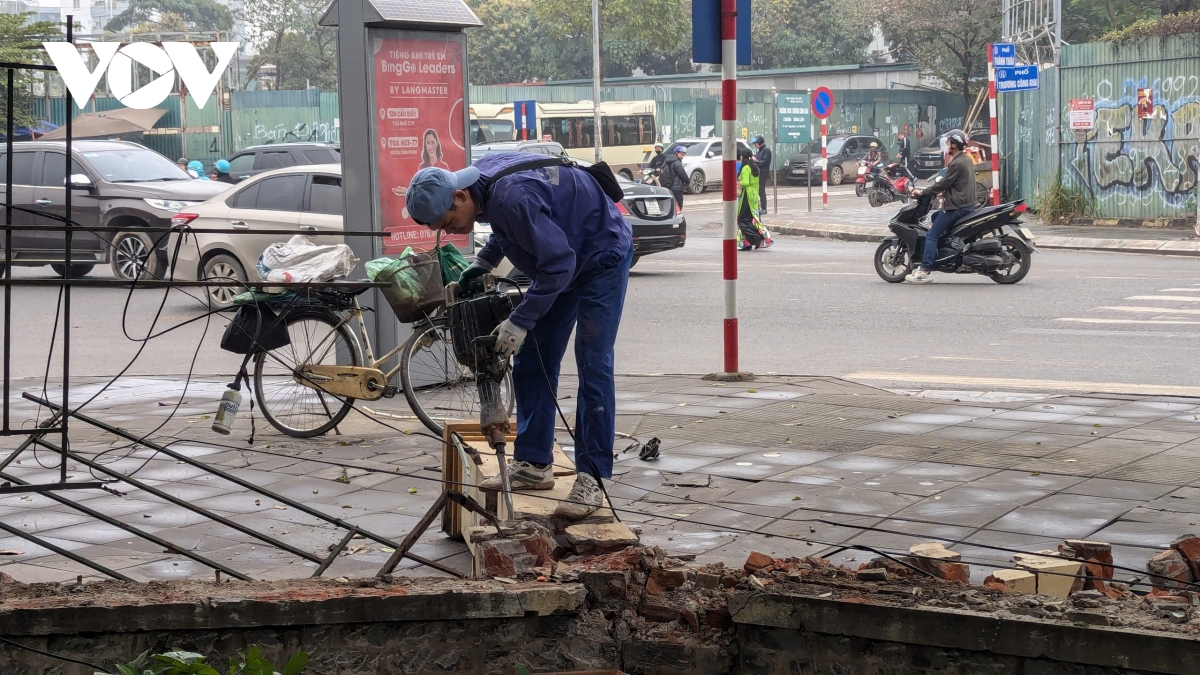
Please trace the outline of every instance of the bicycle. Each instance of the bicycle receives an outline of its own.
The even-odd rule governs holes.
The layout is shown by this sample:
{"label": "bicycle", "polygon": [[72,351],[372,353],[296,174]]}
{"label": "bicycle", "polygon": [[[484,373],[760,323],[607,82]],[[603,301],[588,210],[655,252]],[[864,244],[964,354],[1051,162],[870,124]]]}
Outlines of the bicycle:
{"label": "bicycle", "polygon": [[[347,284],[345,289],[315,288],[290,301],[267,302],[280,311],[278,320],[287,332],[290,344],[273,350],[257,350],[246,358],[254,361],[253,380],[254,394],[267,421],[284,434],[302,439],[322,435],[337,426],[348,414],[356,400],[376,400],[402,393],[417,418],[434,434],[443,436],[442,419],[478,419],[479,410],[474,373],[457,363],[451,341],[448,318],[442,305],[412,322],[413,334],[402,344],[375,358],[358,296],[372,287]],[[507,375],[501,391],[510,413],[514,410],[511,375]],[[399,355],[399,361],[393,369],[383,372],[382,366]],[[400,390],[390,383],[399,374]]]}

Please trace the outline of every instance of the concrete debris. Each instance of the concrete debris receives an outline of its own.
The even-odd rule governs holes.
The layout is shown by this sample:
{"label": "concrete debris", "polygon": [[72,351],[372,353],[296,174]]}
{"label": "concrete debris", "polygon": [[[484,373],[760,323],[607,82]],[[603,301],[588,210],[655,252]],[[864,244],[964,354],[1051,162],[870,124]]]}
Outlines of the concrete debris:
{"label": "concrete debris", "polygon": [[1007,592],[1037,594],[1037,576],[1029,571],[1004,569],[995,571],[985,579],[984,586],[990,589]]}
{"label": "concrete debris", "polygon": [[1192,576],[1194,580],[1200,580],[1200,538],[1192,534],[1188,534],[1180,537],[1172,542],[1171,548],[1179,552],[1187,562],[1192,572]]}
{"label": "concrete debris", "polygon": [[[499,534],[490,529],[491,534],[475,531],[471,532],[472,540],[479,545],[479,553],[485,574],[489,576],[513,578],[528,575],[537,576],[546,574],[545,568],[554,564],[553,552],[556,545],[548,529],[532,521],[521,521]],[[473,530],[483,530],[486,528],[473,528]]]}
{"label": "concrete debris", "polygon": [[860,581],[866,581],[877,582],[886,581],[888,576],[886,568],[878,567],[880,568],[869,568],[861,569],[856,572],[856,578]]}
{"label": "concrete debris", "polygon": [[970,578],[970,571],[969,566],[960,562],[961,554],[945,549],[941,543],[935,542],[915,544],[910,549],[910,555],[906,561],[920,569],[940,579],[968,583]]}
{"label": "concrete debris", "polygon": [[636,546],[639,542],[638,536],[626,525],[622,523],[598,524],[585,524],[574,524],[565,528],[565,535],[574,553],[578,555],[590,555],[598,553],[606,553],[623,549],[632,546]]}
{"label": "concrete debris", "polygon": [[1189,587],[1193,579],[1192,569],[1188,561],[1181,552],[1175,549],[1170,549],[1151,558],[1147,563],[1147,570],[1151,576],[1150,580],[1156,589],[1180,589]]}
{"label": "concrete debris", "polygon": [[1066,599],[1073,590],[1081,590],[1082,582],[1079,578],[1084,565],[1079,561],[1053,555],[1022,555],[1016,562],[1019,567],[1036,575],[1037,594]]}

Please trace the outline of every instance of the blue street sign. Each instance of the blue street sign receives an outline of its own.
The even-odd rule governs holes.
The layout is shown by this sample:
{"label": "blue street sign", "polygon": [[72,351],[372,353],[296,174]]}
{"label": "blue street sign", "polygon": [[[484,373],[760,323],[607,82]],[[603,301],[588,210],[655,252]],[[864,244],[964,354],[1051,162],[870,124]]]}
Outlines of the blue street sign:
{"label": "blue street sign", "polygon": [[[692,20],[693,54],[692,59],[694,63],[717,64],[722,63],[721,36],[721,0],[692,0]],[[737,65],[751,65],[751,0],[737,0]]]}
{"label": "blue street sign", "polygon": [[1015,67],[995,67],[996,87],[997,93],[1039,89],[1039,71],[1037,65],[1024,65]]}
{"label": "blue street sign", "polygon": [[1012,43],[992,43],[992,59],[994,67],[1012,67],[1017,65],[1015,45]]}
{"label": "blue street sign", "polygon": [[832,111],[834,104],[834,97],[832,91],[825,87],[819,87],[812,93],[811,108],[813,115],[822,120],[828,118]]}

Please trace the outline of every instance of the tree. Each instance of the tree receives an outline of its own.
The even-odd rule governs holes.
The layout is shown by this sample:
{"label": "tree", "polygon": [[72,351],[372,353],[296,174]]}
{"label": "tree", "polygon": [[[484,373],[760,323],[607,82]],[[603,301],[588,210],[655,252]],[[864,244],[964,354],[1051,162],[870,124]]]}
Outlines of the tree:
{"label": "tree", "polygon": [[754,3],[752,53],[756,68],[764,69],[817,66],[861,63],[865,56],[865,49],[872,39],[870,26],[849,19],[845,11],[845,3],[830,0],[761,0]]}
{"label": "tree", "polygon": [[[28,22],[32,14],[0,14],[0,61],[11,63],[42,63],[39,49],[42,42],[51,40],[58,41],[62,39],[62,26],[53,22]],[[30,83],[34,78],[29,70],[14,70],[14,106],[13,127],[36,125],[37,120],[32,111]],[[0,77],[0,135],[7,126],[4,103],[8,96],[6,75]]]}
{"label": "tree", "polygon": [[1002,6],[1000,2],[967,0],[859,0],[854,10],[855,20],[863,27],[879,25],[885,36],[902,58],[909,58],[921,64],[948,87],[962,96],[965,106],[969,109],[979,89],[986,83],[986,44],[1000,40]]}
{"label": "tree", "polygon": [[1161,9],[1159,0],[1067,0],[1063,3],[1062,14],[1062,39],[1069,44],[1074,44],[1094,41],[1106,33],[1126,27],[1139,20],[1152,18],[1160,15]]}
{"label": "tree", "polygon": [[542,57],[545,52],[541,42],[548,38],[535,18],[532,0],[470,0],[469,4],[482,22],[483,27],[467,29],[469,75],[473,84],[498,84],[527,82],[547,79],[547,73]]}
{"label": "tree", "polygon": [[248,65],[246,75],[247,81],[254,80],[264,65],[270,64],[276,67],[278,89],[300,89],[311,86],[330,91],[337,91],[337,28],[318,25],[328,5],[328,0],[257,0],[244,3],[242,18],[247,24],[251,37],[250,44],[255,54]]}
{"label": "tree", "polygon": [[[605,76],[627,76],[635,69],[678,62],[678,54],[691,40],[690,4],[687,0],[599,0],[602,52],[601,59]],[[535,16],[554,43],[546,46],[553,63],[565,77],[586,77],[592,70],[591,44],[592,40],[591,3],[585,0],[538,0],[535,6]]]}
{"label": "tree", "polygon": [[105,27],[105,31],[120,32],[131,27],[147,27],[154,31],[164,32],[176,30],[182,25],[188,31],[206,32],[229,31],[233,26],[233,16],[227,8],[211,0],[131,0],[128,9],[115,16]]}

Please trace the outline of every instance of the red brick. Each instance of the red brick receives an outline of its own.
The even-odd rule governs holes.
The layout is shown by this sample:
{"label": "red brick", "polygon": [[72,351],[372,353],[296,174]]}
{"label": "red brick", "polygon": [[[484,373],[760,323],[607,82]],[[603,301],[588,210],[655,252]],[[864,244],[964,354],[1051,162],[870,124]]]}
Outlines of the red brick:
{"label": "red brick", "polygon": [[484,567],[487,574],[494,577],[512,577],[516,575],[515,566],[512,559],[495,548],[485,546],[483,559]]}
{"label": "red brick", "polygon": [[659,596],[666,593],[667,589],[660,584],[652,575],[646,582],[645,589],[646,594],[654,596]]}
{"label": "red brick", "polygon": [[673,590],[684,585],[687,580],[687,574],[686,570],[665,570],[660,568],[655,570],[651,573],[651,578],[656,581],[660,585],[668,590]]}
{"label": "red brick", "polygon": [[1185,588],[1193,579],[1191,568],[1187,561],[1179,551],[1172,549],[1154,556],[1147,563],[1147,571],[1152,575],[1150,579],[1155,588],[1170,589]]}
{"label": "red brick", "polygon": [[639,609],[639,614],[644,617],[648,621],[659,623],[664,623],[674,621],[680,618],[680,611],[665,605],[656,604],[647,602],[642,605]]}
{"label": "red brick", "polygon": [[957,581],[965,583],[969,583],[970,573],[969,566],[962,563],[938,560],[927,558],[918,558],[920,567],[931,573],[938,578],[949,581]]}
{"label": "red brick", "polygon": [[774,565],[781,564],[781,561],[775,559],[765,554],[752,551],[743,567],[747,573],[752,573],[761,569]]}
{"label": "red brick", "polygon": [[885,569],[890,576],[897,577],[907,577],[912,575],[916,572],[911,568],[888,558],[878,557],[860,566],[860,569],[868,568]]}
{"label": "red brick", "polygon": [[1200,578],[1200,537],[1190,536],[1176,541],[1172,544],[1172,548],[1179,551],[1188,562],[1193,574],[1193,578]]}
{"label": "red brick", "polygon": [[989,576],[984,582],[984,587],[990,590],[1003,592],[1007,591],[1003,583],[995,580]]}
{"label": "red brick", "polygon": [[679,610],[679,614],[684,621],[691,627],[694,632],[699,633],[700,631],[698,619],[696,615],[692,610],[686,609]]}

